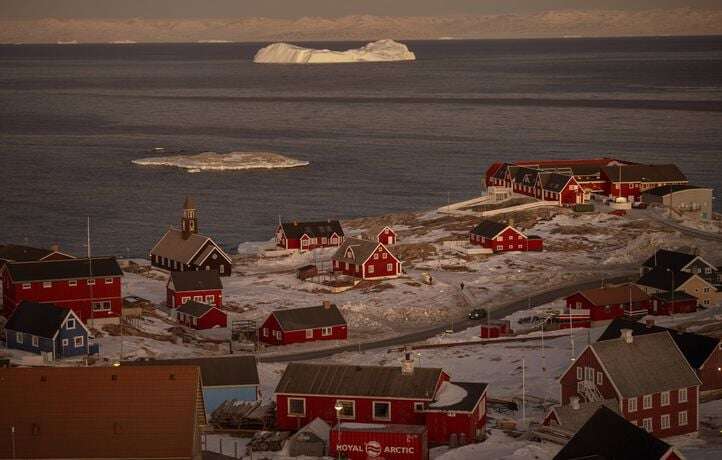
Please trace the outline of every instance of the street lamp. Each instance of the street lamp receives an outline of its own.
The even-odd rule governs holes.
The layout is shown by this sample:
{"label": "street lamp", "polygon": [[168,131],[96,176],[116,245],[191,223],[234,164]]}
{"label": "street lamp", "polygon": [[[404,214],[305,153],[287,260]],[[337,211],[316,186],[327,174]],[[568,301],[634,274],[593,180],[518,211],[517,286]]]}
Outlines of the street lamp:
{"label": "street lamp", "polygon": [[343,407],[340,401],[336,401],[334,408],[336,412],[337,422],[337,456],[338,460],[341,458],[341,453],[339,447],[342,444],[340,439],[341,433],[340,425],[341,423],[340,414],[343,408]]}

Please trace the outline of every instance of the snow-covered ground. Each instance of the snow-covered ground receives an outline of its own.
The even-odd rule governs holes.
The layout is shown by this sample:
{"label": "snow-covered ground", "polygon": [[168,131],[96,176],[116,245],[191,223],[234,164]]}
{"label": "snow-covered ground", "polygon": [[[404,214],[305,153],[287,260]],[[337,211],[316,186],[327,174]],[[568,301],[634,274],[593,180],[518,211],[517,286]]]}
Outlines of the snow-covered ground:
{"label": "snow-covered ground", "polygon": [[385,39],[369,43],[360,48],[343,51],[334,51],[326,49],[316,49],[306,48],[286,43],[275,43],[260,49],[253,58],[255,63],[310,64],[345,63],[356,62],[382,62],[415,60],[415,54],[409,50],[407,46],[389,39]]}
{"label": "snow-covered ground", "polygon": [[288,168],[305,166],[310,163],[274,153],[262,152],[234,152],[226,153],[204,152],[193,155],[176,155],[151,157],[132,160],[134,164],[146,166],[170,166],[187,169],[189,172],[261,169]]}

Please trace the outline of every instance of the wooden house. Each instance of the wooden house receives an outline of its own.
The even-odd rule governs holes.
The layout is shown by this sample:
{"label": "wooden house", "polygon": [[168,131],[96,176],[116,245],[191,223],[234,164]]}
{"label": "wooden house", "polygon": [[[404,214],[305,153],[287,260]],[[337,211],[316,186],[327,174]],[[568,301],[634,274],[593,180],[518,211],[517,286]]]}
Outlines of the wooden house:
{"label": "wooden house", "polygon": [[651,304],[650,297],[642,290],[634,284],[629,285],[595,288],[577,292],[565,298],[567,310],[585,310],[589,312],[589,317],[593,327],[598,322],[607,321],[621,316],[640,317],[649,313]]}
{"label": "wooden house", "polygon": [[716,266],[703,258],[701,255],[695,253],[663,249],[659,249],[641,265],[640,272],[640,277],[657,268],[661,268],[668,269],[674,272],[683,272],[698,275],[710,284],[718,284],[717,278],[718,270]]}
{"label": "wooden house", "polygon": [[181,229],[170,228],[166,232],[150,251],[149,255],[152,266],[171,271],[216,271],[222,276],[230,276],[232,268],[232,260],[213,239],[198,232],[198,219],[196,205],[191,198],[187,197],[184,203],[183,217],[181,221]]}
{"label": "wooden house", "polygon": [[397,234],[394,229],[387,225],[377,225],[369,228],[363,235],[364,239],[367,239],[372,241],[376,241],[383,244],[387,246],[393,245],[397,243]]}
{"label": "wooden house", "polygon": [[88,329],[78,316],[71,309],[58,307],[51,304],[30,302],[24,301],[18,306],[5,324],[6,342],[7,348],[21,350],[39,354],[47,354],[55,360],[89,355],[98,353],[99,349]]}
{"label": "wooden house", "polygon": [[619,413],[619,405],[615,399],[608,400],[594,401],[581,403],[578,398],[572,397],[569,405],[556,405],[551,407],[547,412],[540,426],[533,429],[534,435],[540,438],[563,444],[569,441],[584,425],[600,407],[606,407],[616,413]]}
{"label": "wooden house", "polygon": [[545,201],[553,201],[557,203],[561,206],[568,206],[583,203],[585,195],[583,187],[577,181],[573,175],[569,175],[557,173],[542,173],[538,175],[535,196]]}
{"label": "wooden house", "polygon": [[480,325],[480,338],[486,339],[491,338],[497,338],[509,335],[512,332],[509,320],[496,320],[492,321],[486,321]]}
{"label": "wooden house", "polygon": [[668,332],[679,349],[702,382],[700,389],[702,394],[709,393],[722,394],[722,345],[722,341],[718,338],[708,336],[691,332],[685,332],[655,325],[652,320],[644,323],[625,318],[617,318],[609,324],[598,340],[603,341],[621,337],[623,329],[632,330],[635,336],[664,332]]}
{"label": "wooden house", "polygon": [[167,301],[166,305],[170,308],[177,308],[186,303],[192,301],[220,307],[222,306],[222,293],[223,287],[219,273],[214,270],[209,271],[171,272],[167,285]]}
{"label": "wooden house", "polygon": [[718,303],[720,294],[717,291],[716,287],[698,275],[683,271],[676,272],[663,267],[658,267],[645,273],[636,283],[640,288],[650,295],[665,293],[683,292],[697,299],[698,304],[709,307]]}
{"label": "wooden house", "polygon": [[670,292],[657,292],[651,296],[651,303],[650,314],[655,315],[670,315],[684,313],[691,313],[697,310],[698,306],[698,299],[695,297],[685,292],[674,291]]}
{"label": "wooden house", "polygon": [[218,327],[224,328],[228,326],[227,314],[222,310],[215,306],[191,300],[182,304],[176,308],[176,314],[178,322],[188,327],[199,330],[210,329]]}
{"label": "wooden house", "polygon": [[609,198],[626,198],[629,202],[640,201],[642,193],[651,189],[667,185],[673,185],[688,184],[688,179],[675,164],[656,164],[652,165],[636,164],[607,166],[601,168],[601,177],[606,181],[604,192]]}
{"label": "wooden house", "polygon": [[625,419],[659,437],[666,437],[699,432],[699,393],[701,382],[667,331],[635,336],[632,330],[624,329],[621,337],[590,344],[562,375],[560,381],[562,405],[569,405],[574,398],[587,402],[613,399],[617,401],[619,412]]}
{"label": "wooden house", "polygon": [[332,271],[336,273],[366,280],[371,279],[387,279],[399,277],[401,273],[401,263],[385,245],[379,242],[355,238],[347,238],[332,257]]}
{"label": "wooden house", "polygon": [[5,245],[0,245],[0,269],[7,262],[25,262],[49,260],[55,260],[72,259],[74,256],[61,251],[58,245],[54,245],[49,249],[39,248],[23,245],[7,244]]}
{"label": "wooden house", "polygon": [[277,246],[289,250],[311,250],[319,248],[332,247],[337,247],[341,245],[344,240],[344,232],[339,221],[330,219],[325,221],[301,222],[294,221],[281,223],[277,226],[276,231],[275,238]]}
{"label": "wooden house", "polygon": [[82,321],[91,326],[109,323],[118,323],[121,315],[122,301],[122,292],[121,279],[123,273],[114,257],[95,257],[91,259],[84,258],[27,262],[7,262],[0,271],[2,275],[4,309],[6,317],[12,313],[22,301],[49,303],[65,308],[71,308]]}
{"label": "wooden house", "polygon": [[206,423],[201,392],[200,370],[194,366],[152,367],[140,368],[120,366],[116,367],[49,367],[0,369],[3,394],[3,406],[0,412],[0,433],[0,458],[92,459],[201,460],[201,431]]}
{"label": "wooden house", "polygon": [[541,251],[543,248],[543,241],[540,237],[534,236],[528,236],[519,230],[506,223],[484,220],[470,231],[469,239],[471,244],[481,246],[496,252],[519,251]]}
{"label": "wooden house", "polygon": [[325,340],[345,340],[348,336],[348,326],[346,321],[337,306],[325,300],[322,306],[277,310],[273,311],[262,324],[258,331],[259,341],[271,345],[285,345],[296,343]]}

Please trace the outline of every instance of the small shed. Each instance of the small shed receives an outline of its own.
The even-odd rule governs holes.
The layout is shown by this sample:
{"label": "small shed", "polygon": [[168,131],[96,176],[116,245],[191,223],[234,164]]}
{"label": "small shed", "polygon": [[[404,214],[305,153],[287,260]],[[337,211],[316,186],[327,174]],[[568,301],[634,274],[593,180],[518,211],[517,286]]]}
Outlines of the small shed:
{"label": "small shed", "polygon": [[297,274],[297,279],[304,280],[318,276],[318,270],[317,266],[313,264],[303,265],[305,266],[300,267],[296,270]]}
{"label": "small shed", "polygon": [[218,327],[227,328],[227,314],[215,306],[205,304],[194,301],[189,301],[182,305],[177,310],[177,314],[178,322],[192,328],[201,330]]}
{"label": "small shed", "polygon": [[495,321],[490,321],[481,325],[480,328],[480,338],[496,338],[508,335],[512,332],[511,329],[509,320],[497,320]]}
{"label": "small shed", "polygon": [[302,456],[313,457],[323,457],[327,456],[327,447],[329,440],[329,434],[332,427],[320,418],[316,418],[288,439],[287,446],[288,455],[292,457]]}

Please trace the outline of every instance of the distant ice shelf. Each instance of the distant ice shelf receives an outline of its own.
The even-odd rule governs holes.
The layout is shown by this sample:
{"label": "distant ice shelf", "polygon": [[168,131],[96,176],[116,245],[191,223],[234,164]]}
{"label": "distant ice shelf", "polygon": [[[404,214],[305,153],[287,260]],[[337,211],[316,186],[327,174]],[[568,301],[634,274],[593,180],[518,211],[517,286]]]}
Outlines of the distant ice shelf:
{"label": "distant ice shelf", "polygon": [[132,160],[134,164],[146,166],[171,166],[186,169],[190,173],[196,173],[202,171],[215,171],[261,169],[289,168],[305,166],[310,162],[295,159],[274,153],[260,152],[235,152],[225,153],[205,152],[193,155],[178,155],[151,157]]}
{"label": "distant ice shelf", "polygon": [[317,64],[363,62],[386,62],[416,60],[415,54],[409,50],[407,46],[390,39],[385,39],[369,43],[363,47],[344,51],[334,51],[326,49],[316,49],[306,48],[286,43],[274,43],[259,50],[254,57],[254,62],[261,63],[306,64]]}

